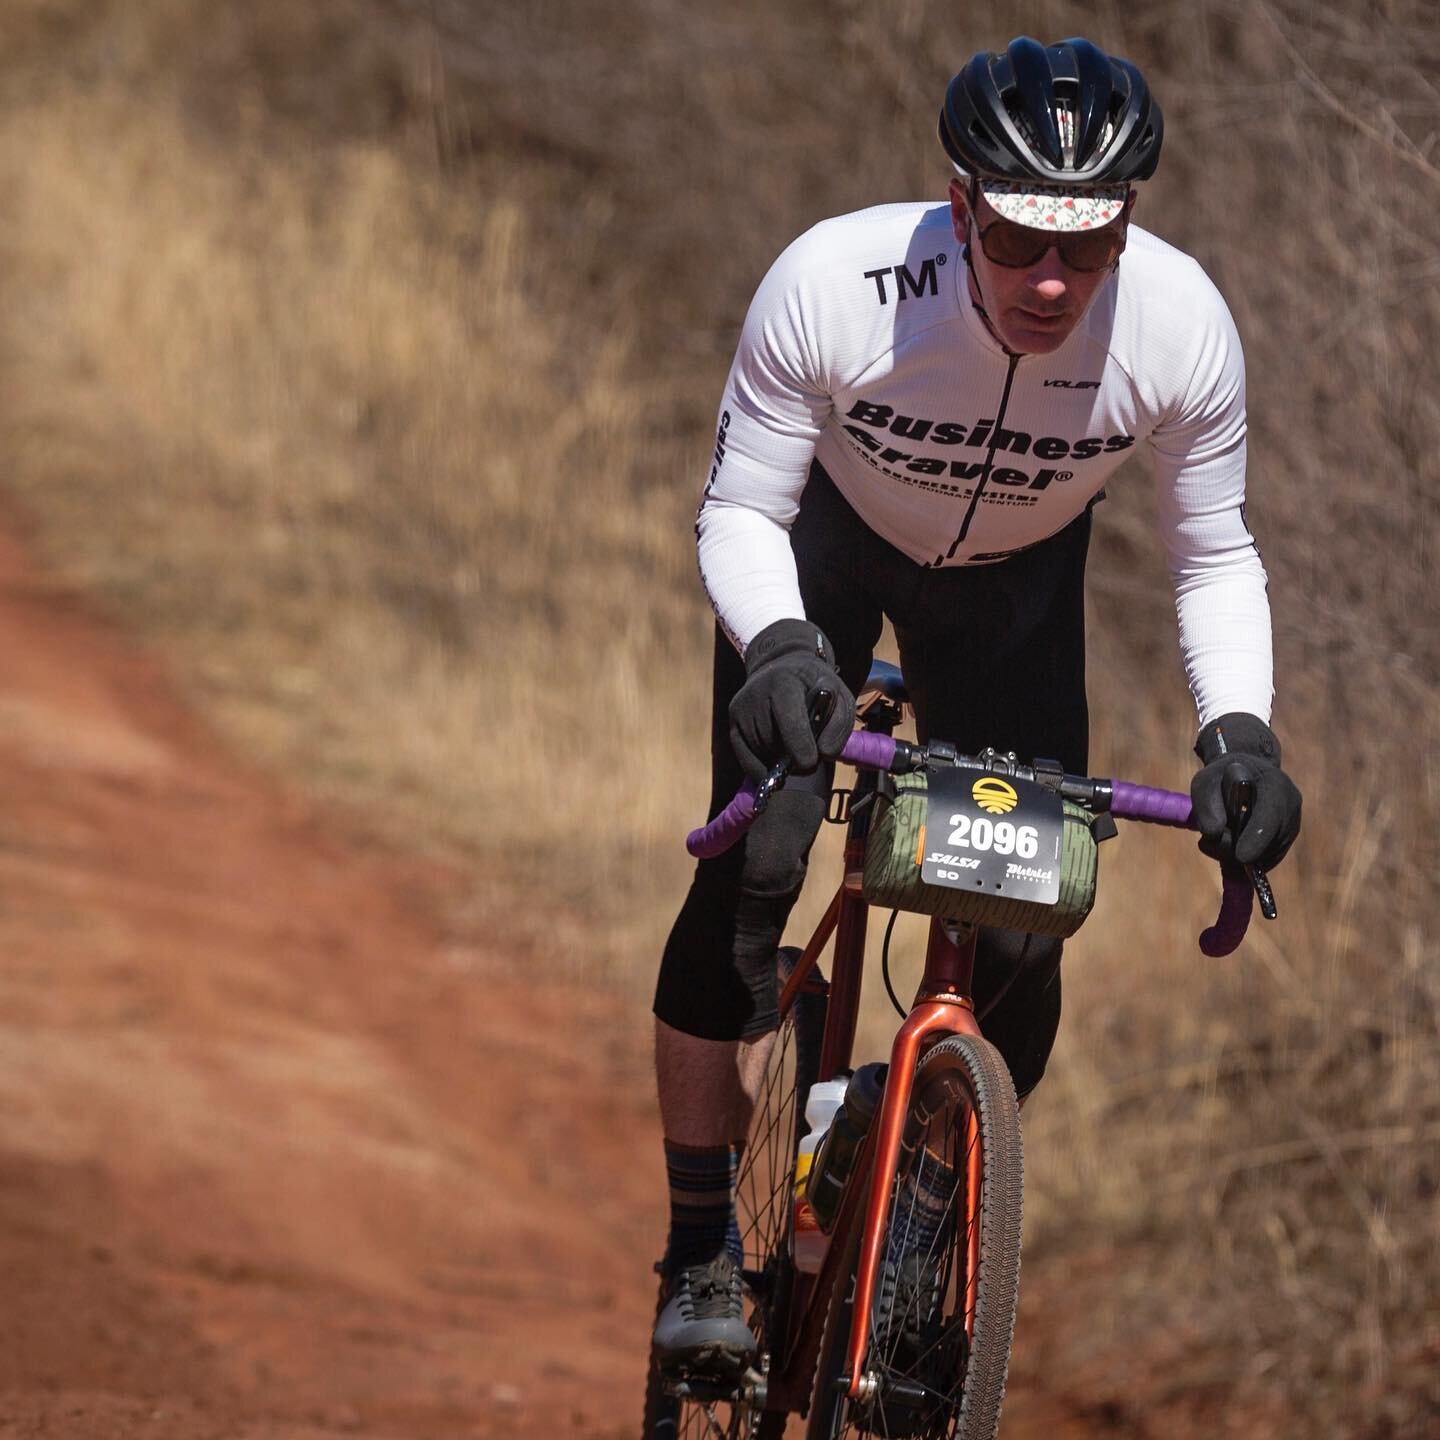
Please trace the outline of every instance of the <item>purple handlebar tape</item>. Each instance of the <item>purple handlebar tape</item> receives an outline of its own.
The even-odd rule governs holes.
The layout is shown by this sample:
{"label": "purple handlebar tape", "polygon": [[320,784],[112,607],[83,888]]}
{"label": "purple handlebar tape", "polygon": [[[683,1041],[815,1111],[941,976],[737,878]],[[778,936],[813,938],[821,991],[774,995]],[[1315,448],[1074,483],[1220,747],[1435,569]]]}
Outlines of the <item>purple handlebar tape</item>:
{"label": "purple handlebar tape", "polygon": [[[1202,933],[1199,944],[1205,956],[1216,958],[1231,954],[1243,939],[1252,914],[1254,894],[1251,882],[1241,869],[1224,868],[1222,905],[1215,924]],[[1192,801],[1187,795],[1117,780],[1112,782],[1111,814],[1121,819],[1142,821],[1180,828],[1191,828]],[[714,821],[689,833],[686,850],[697,859],[714,858],[730,848],[750,826],[754,818],[755,785],[749,780]],[[896,743],[892,737],[858,730],[849,737],[839,758],[853,765],[888,771],[896,751]]]}
{"label": "purple handlebar tape", "polygon": [[896,751],[896,742],[891,736],[865,731],[854,731],[846,742],[840,758],[850,764],[878,770],[888,770],[894,759]]}
{"label": "purple handlebar tape", "polygon": [[[687,851],[695,858],[714,858],[730,848],[753,822],[755,785],[748,779],[735,797],[714,820],[690,833],[686,843]],[[891,736],[856,730],[847,740],[840,758],[849,764],[887,771],[896,753],[896,742]]]}
{"label": "purple handlebar tape", "polygon": [[1253,910],[1254,890],[1250,880],[1243,870],[1236,867],[1226,866],[1223,871],[1223,892],[1221,908],[1215,924],[1202,933],[1199,940],[1200,949],[1207,957],[1216,958],[1228,955],[1236,949],[1245,935]]}
{"label": "purple handlebar tape", "polygon": [[1113,795],[1111,813],[1119,818],[1137,820],[1183,828],[1189,828],[1192,805],[1191,796],[1117,780],[1112,783]]}
{"label": "purple handlebar tape", "polygon": [[698,859],[714,858],[731,848],[748,829],[754,818],[755,783],[747,779],[741,789],[723,810],[707,824],[692,831],[687,837],[686,848],[690,855]]}

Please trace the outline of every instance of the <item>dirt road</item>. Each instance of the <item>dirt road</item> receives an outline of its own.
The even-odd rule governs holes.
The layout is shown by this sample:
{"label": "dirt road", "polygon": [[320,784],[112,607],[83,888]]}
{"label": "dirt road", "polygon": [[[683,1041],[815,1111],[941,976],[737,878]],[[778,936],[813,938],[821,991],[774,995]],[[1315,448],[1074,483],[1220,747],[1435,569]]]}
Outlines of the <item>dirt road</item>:
{"label": "dirt road", "polygon": [[[38,568],[0,527],[0,1193],[0,1435],[75,1440],[143,1435],[158,1440],[310,1440],[336,1434],[391,1440],[472,1437],[634,1437],[651,1303],[647,1272],[662,1228],[659,1152],[643,1026],[609,994],[543,980],[533,960],[446,931],[458,876],[364,846],[307,802],[237,762],[179,699],[159,663]],[[1007,1435],[1093,1433],[1075,1410],[1023,1387],[1014,1396]]]}
{"label": "dirt road", "polygon": [[[11,537],[0,535],[0,1145],[0,1434],[20,1436],[286,1437],[630,1435],[649,1316],[643,1278],[660,1227],[654,1109],[610,999],[540,987],[500,956],[445,934],[438,920],[449,875],[364,851],[298,799],[236,763],[179,701],[160,667],[37,569]],[[589,1112],[608,1094],[603,1124]]]}

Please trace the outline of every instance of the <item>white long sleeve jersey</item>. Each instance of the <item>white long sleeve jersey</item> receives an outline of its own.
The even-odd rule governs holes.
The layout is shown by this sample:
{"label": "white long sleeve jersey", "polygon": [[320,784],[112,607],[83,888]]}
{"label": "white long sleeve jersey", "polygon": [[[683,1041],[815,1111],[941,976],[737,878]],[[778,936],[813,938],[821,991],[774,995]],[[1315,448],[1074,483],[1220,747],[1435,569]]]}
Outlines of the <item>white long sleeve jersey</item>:
{"label": "white long sleeve jersey", "polygon": [[1010,357],[991,335],[970,298],[965,261],[946,205],[896,204],[824,221],[796,240],[778,259],[754,297],[722,399],[714,456],[697,521],[699,568],[717,615],[740,649],[774,620],[805,616],[788,538],[815,457],[854,510],[879,535],[924,567],[988,564],[1053,535],[1081,514],[1140,440],[1150,450],[1158,491],[1160,529],[1176,591],[1181,652],[1201,723],[1240,710],[1269,720],[1272,697],[1271,635],[1265,573],[1245,520],[1246,415],[1243,352],[1226,304],[1196,261],[1132,224],[1126,253],[1073,333],[1052,354]]}

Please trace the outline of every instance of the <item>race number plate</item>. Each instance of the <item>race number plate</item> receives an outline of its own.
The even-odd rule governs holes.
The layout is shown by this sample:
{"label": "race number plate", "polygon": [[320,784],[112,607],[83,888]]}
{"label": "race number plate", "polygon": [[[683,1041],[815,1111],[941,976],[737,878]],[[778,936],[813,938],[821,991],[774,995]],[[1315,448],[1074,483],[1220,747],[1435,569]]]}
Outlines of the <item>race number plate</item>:
{"label": "race number plate", "polygon": [[922,880],[931,885],[984,892],[1041,904],[1055,904],[1059,897],[1064,817],[1062,799],[1054,792],[1034,782],[951,766],[927,768],[927,816],[920,849]]}

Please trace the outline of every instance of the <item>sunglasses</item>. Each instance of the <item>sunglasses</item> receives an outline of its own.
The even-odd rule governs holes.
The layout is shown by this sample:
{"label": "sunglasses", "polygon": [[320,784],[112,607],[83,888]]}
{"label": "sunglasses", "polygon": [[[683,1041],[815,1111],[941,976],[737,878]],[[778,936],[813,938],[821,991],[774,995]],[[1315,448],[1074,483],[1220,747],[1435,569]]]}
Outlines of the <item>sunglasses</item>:
{"label": "sunglasses", "polygon": [[1056,249],[1062,262],[1073,271],[1093,273],[1107,269],[1119,259],[1125,244],[1124,222],[1122,218],[1095,229],[1058,233],[1034,228],[1003,219],[997,219],[983,229],[976,224],[981,249],[989,261],[1006,268],[1026,268],[1037,264],[1052,246]]}

